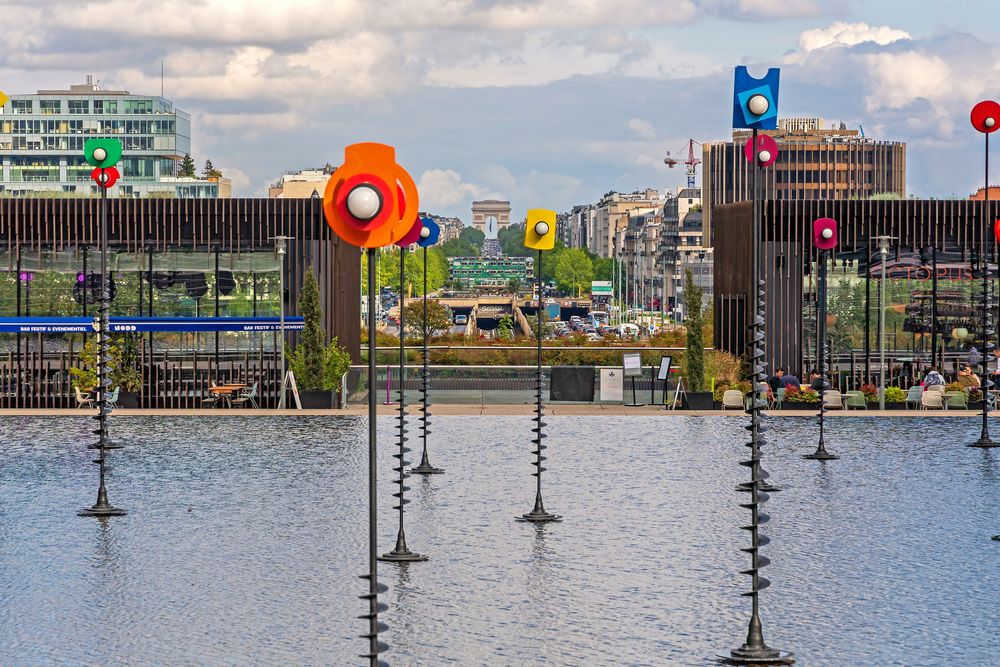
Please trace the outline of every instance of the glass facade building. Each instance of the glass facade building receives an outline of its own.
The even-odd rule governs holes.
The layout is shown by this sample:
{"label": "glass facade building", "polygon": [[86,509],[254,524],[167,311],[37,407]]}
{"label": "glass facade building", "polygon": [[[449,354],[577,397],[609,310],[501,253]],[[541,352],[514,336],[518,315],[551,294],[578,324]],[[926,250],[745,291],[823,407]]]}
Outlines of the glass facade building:
{"label": "glass facade building", "polygon": [[126,91],[102,90],[88,77],[87,83],[73,85],[67,90],[42,90],[30,95],[13,95],[0,111],[0,197],[66,197],[99,196],[98,187],[90,178],[92,169],[83,158],[84,141],[94,137],[110,137],[120,139],[124,156],[117,166],[122,177],[108,195],[119,198],[213,198],[230,196],[230,187],[227,179],[178,178],[176,174],[181,159],[191,151],[191,117],[163,97],[134,95]]}

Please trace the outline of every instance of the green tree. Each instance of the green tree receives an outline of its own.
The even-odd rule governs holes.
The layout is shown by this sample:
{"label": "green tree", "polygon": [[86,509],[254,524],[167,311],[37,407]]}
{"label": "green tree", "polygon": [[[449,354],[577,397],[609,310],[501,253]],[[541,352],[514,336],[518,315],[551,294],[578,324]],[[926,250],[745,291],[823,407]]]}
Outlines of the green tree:
{"label": "green tree", "polygon": [[521,223],[511,225],[498,231],[498,238],[503,254],[507,256],[534,256],[536,251],[526,248],[523,244],[525,232],[525,223]]}
{"label": "green tree", "polygon": [[497,333],[498,337],[505,340],[513,339],[514,335],[513,328],[513,322],[511,316],[505,314],[500,320],[498,324]]}
{"label": "green tree", "polygon": [[449,308],[435,299],[427,299],[427,318],[424,322],[424,305],[422,299],[410,302],[405,308],[404,314],[406,330],[409,335],[419,335],[423,338],[430,338],[449,329],[452,323],[452,316]]}
{"label": "green tree", "polygon": [[473,257],[479,255],[478,249],[466,241],[459,238],[454,238],[447,241],[441,245],[441,250],[445,257]]}
{"label": "green tree", "polygon": [[321,323],[322,317],[318,284],[311,266],[307,270],[299,301],[299,310],[304,320],[304,326],[296,351],[300,353],[301,364],[295,375],[298,383],[304,391],[322,390],[323,362],[325,343],[325,335]]}
{"label": "green tree", "polygon": [[685,321],[686,333],[686,370],[688,385],[687,390],[694,392],[701,392],[705,390],[705,365],[703,332],[704,322],[702,308],[702,290],[694,281],[692,272],[688,269],[685,273],[684,305],[687,316]]}
{"label": "green tree", "polygon": [[179,166],[178,172],[177,176],[182,177],[196,178],[196,167],[194,161],[189,154],[186,153]]}
{"label": "green tree", "polygon": [[478,248],[481,248],[485,239],[485,233],[477,228],[469,226],[471,227],[464,227],[460,232],[458,238]]}
{"label": "green tree", "polygon": [[304,319],[304,327],[299,343],[293,351],[287,353],[288,364],[294,375],[300,389],[306,391],[332,390],[340,386],[341,377],[349,369],[351,362],[349,353],[339,345],[338,339],[334,336],[328,346],[324,344],[325,334],[321,324],[322,314],[318,284],[311,267],[308,267],[299,300],[299,309]]}
{"label": "green tree", "polygon": [[604,258],[592,256],[594,271],[594,276],[593,280],[600,281],[608,281],[613,280],[614,276],[615,259],[611,258]]}
{"label": "green tree", "polygon": [[574,292],[579,297],[582,291],[589,288],[593,277],[593,264],[586,252],[580,249],[573,248],[563,250],[559,252],[554,264],[554,275],[557,286],[561,289],[570,292]]}
{"label": "green tree", "polygon": [[507,287],[511,294],[516,294],[520,291],[521,283],[520,279],[516,277],[513,277],[508,280]]}
{"label": "green tree", "polygon": [[203,171],[203,178],[207,179],[220,178],[222,177],[222,172],[216,169],[210,159],[207,159],[204,166]]}

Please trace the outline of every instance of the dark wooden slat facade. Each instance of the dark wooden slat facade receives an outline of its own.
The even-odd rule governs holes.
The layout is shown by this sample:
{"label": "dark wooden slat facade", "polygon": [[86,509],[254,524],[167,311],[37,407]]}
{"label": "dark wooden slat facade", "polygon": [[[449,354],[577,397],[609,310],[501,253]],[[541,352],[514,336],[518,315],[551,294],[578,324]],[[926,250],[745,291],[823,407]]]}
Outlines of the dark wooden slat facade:
{"label": "dark wooden slat facade", "polygon": [[[319,279],[325,330],[347,348],[356,363],[360,362],[360,250],[339,240],[325,222],[320,199],[113,199],[108,201],[109,245],[124,252],[183,250],[212,253],[213,249],[235,254],[273,248],[273,236],[291,236],[285,262],[285,280],[289,295],[285,313],[297,316],[297,298],[307,267],[312,266]],[[15,258],[19,247],[22,258],[47,250],[77,250],[90,246],[91,270],[97,270],[100,214],[100,199],[0,199],[0,247]],[[65,370],[76,363],[73,353],[42,354],[43,336],[37,336],[38,353],[8,354],[5,374],[20,366],[20,377],[0,378],[4,387],[32,384],[30,391],[20,391],[4,404],[22,407],[59,407],[73,394]],[[181,392],[170,376],[179,371],[165,362],[146,366],[142,403],[150,407],[197,407],[201,386]],[[274,382],[277,375],[272,354],[233,352],[225,356],[246,378]],[[194,379],[195,384],[217,374],[210,372]],[[203,354],[198,369],[213,362]],[[52,377],[59,377],[58,386],[50,386]],[[0,270],[15,271],[13,264]]]}
{"label": "dark wooden slat facade", "polygon": [[[803,286],[806,266],[818,258],[812,243],[812,223],[817,218],[830,217],[838,221],[839,244],[832,257],[877,251],[876,236],[897,237],[891,242],[893,247],[906,248],[934,247],[941,251],[960,252],[970,257],[970,251],[981,249],[985,237],[988,251],[997,256],[992,224],[1000,215],[1000,202],[989,202],[989,212],[984,207],[984,202],[967,200],[766,200],[761,205],[761,236],[760,255],[766,282],[766,344],[768,371],[780,365],[800,371],[807,367],[803,337]],[[714,207],[714,346],[739,355],[744,354],[752,286],[751,261],[752,244],[751,203],[743,202]],[[872,307],[877,309],[877,285],[871,288]]]}

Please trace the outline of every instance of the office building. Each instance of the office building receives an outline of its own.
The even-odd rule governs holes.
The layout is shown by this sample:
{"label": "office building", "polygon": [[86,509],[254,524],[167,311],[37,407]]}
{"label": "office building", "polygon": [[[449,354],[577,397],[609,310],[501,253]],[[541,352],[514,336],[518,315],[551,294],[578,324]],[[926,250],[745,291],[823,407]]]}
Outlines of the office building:
{"label": "office building", "polygon": [[92,168],[83,158],[85,140],[92,137],[111,137],[121,139],[123,156],[117,166],[122,178],[108,192],[114,198],[218,198],[232,195],[229,179],[178,177],[178,168],[184,156],[191,153],[191,122],[188,114],[174,107],[171,101],[158,96],[134,95],[125,90],[101,90],[89,75],[85,84],[72,84],[68,90],[40,90],[30,95],[14,95],[0,110],[0,197],[67,197],[98,196],[98,186],[91,179]]}
{"label": "office building", "polygon": [[328,163],[322,168],[316,168],[284,173],[268,190],[268,198],[306,198],[313,197],[322,198],[326,186],[336,168]]}
{"label": "office building", "polygon": [[[906,144],[901,142],[876,140],[866,136],[859,130],[848,130],[842,123],[836,129],[824,129],[821,119],[796,119],[781,120],[778,130],[761,132],[773,137],[779,145],[778,157],[774,164],[761,170],[760,192],[763,198],[781,200],[837,200],[866,199],[876,194],[892,194],[905,197],[906,171]],[[713,209],[721,205],[751,200],[750,183],[751,164],[744,155],[744,146],[751,136],[749,130],[736,130],[729,141],[710,142],[703,144],[702,184],[704,245],[713,246]]]}

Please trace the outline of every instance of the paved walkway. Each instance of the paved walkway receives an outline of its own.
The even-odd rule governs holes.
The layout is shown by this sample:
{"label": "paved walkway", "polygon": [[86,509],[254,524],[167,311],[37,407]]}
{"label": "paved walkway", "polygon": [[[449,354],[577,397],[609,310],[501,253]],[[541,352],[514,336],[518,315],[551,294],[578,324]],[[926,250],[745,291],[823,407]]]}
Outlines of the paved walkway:
{"label": "paved walkway", "polygon": [[[154,416],[252,417],[257,416],[367,416],[367,405],[353,404],[346,409],[322,410],[204,409],[116,409],[112,418],[141,415]],[[663,416],[667,417],[722,416],[745,419],[745,412],[734,410],[691,411],[687,410],[666,410],[661,406],[636,406],[585,404],[551,404],[544,407],[544,414],[559,416]],[[534,414],[534,406],[523,404],[482,405],[478,404],[433,404],[432,414],[442,416],[514,416]],[[908,410],[900,411],[852,410],[827,412],[827,417],[837,419],[875,416],[884,417],[940,417],[971,418],[978,417],[981,413],[976,411],[950,410]],[[96,409],[1,409],[0,416],[79,416],[96,415]],[[770,416],[816,418],[816,412],[800,410],[767,411]],[[396,415],[396,405],[384,405],[379,403],[378,415]],[[419,413],[419,406],[407,405],[407,413]],[[990,417],[1000,417],[1000,412],[993,412]]]}

